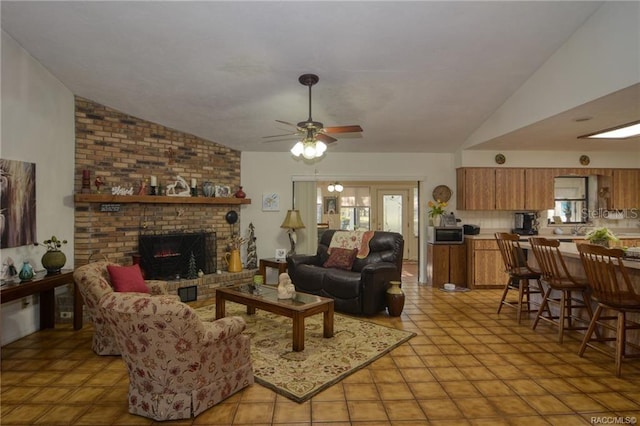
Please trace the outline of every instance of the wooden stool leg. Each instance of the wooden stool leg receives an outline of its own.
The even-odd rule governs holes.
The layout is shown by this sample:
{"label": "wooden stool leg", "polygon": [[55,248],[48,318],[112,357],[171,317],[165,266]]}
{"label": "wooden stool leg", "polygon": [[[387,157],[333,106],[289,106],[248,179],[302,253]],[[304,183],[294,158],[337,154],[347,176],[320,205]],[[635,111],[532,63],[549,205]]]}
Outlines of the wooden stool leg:
{"label": "wooden stool leg", "polygon": [[626,315],[624,311],[618,311],[617,330],[616,355],[615,361],[616,373],[617,378],[621,376],[622,361],[625,351],[626,327]]}
{"label": "wooden stool leg", "polygon": [[578,353],[581,358],[584,354],[587,344],[590,340],[593,333],[596,328],[597,322],[600,316],[603,308],[599,304],[594,314],[588,329],[586,332],[581,345]]}
{"label": "wooden stool leg", "polygon": [[552,290],[550,286],[549,286],[546,292],[544,293],[542,303],[536,315],[536,317],[532,325],[532,329],[535,330],[538,324],[543,312],[547,306],[548,304],[548,299]]}
{"label": "wooden stool leg", "polygon": [[518,280],[518,293],[519,291],[517,310],[517,323],[520,324],[521,320],[524,291],[524,285],[525,285],[522,280]]}
{"label": "wooden stool leg", "polygon": [[506,285],[503,293],[497,310],[497,314],[499,314],[506,298],[509,290],[509,287],[511,283],[511,279],[510,277]]}
{"label": "wooden stool leg", "polygon": [[565,325],[565,318],[567,314],[567,292],[563,290],[562,292],[561,290],[560,309],[558,321],[559,331],[558,343],[563,343],[563,337]]}

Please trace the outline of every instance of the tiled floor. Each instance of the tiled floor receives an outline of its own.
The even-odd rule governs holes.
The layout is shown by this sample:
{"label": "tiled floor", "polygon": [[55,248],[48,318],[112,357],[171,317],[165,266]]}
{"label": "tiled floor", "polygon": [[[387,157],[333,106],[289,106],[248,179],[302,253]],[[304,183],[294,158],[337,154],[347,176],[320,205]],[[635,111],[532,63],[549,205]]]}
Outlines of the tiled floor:
{"label": "tiled floor", "polygon": [[[629,425],[633,416],[640,421],[640,360],[624,363],[622,378],[615,378],[613,360],[589,349],[583,359],[577,356],[579,341],[571,333],[562,345],[556,344],[556,330],[540,325],[534,332],[526,321],[517,326],[514,310],[504,309],[500,316],[495,314],[500,291],[473,291],[465,293],[446,293],[418,283],[414,274],[407,272],[402,280],[407,299],[402,317],[393,319],[382,313],[371,320],[379,323],[416,332],[417,336],[389,354],[302,404],[297,404],[257,384],[240,392],[194,419],[160,424],[197,425],[311,425],[545,425],[612,424],[615,420]],[[99,357],[90,350],[91,326],[77,332],[64,325],[52,330],[37,332],[2,348],[1,383],[1,425],[25,424],[56,425],[153,425],[152,420],[128,414],[126,399],[128,378],[120,357]]]}

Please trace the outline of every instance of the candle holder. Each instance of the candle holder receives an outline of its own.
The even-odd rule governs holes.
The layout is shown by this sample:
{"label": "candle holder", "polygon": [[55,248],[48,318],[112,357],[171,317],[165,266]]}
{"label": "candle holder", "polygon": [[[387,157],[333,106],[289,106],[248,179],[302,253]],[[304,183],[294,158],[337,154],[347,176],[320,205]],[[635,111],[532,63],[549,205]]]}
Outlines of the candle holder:
{"label": "candle holder", "polygon": [[192,197],[196,197],[198,196],[197,191],[197,187],[192,187],[191,190],[191,195]]}
{"label": "candle holder", "polygon": [[150,186],[149,196],[150,195],[157,195],[157,187],[155,186]]}
{"label": "candle holder", "polygon": [[82,180],[81,193],[85,194],[89,194],[91,193],[90,182],[90,171],[88,170],[83,170],[82,173]]}

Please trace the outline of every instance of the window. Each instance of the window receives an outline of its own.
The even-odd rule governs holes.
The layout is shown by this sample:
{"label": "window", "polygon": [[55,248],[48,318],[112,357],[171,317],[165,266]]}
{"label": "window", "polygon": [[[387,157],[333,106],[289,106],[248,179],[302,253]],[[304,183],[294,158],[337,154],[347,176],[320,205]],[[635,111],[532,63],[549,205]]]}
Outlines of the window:
{"label": "window", "polygon": [[371,200],[369,187],[345,187],[340,196],[340,229],[345,230],[370,230],[370,208]]}
{"label": "window", "polygon": [[554,182],[555,192],[555,207],[553,212],[553,216],[559,216],[563,223],[586,223],[588,218],[588,177],[556,177]]}

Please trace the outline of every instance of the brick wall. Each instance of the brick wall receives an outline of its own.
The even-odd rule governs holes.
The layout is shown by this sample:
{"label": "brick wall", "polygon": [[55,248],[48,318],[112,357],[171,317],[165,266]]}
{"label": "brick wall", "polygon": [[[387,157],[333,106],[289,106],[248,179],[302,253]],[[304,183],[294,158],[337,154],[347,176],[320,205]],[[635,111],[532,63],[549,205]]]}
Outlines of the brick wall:
{"label": "brick wall", "polygon": [[[76,150],[75,193],[81,192],[82,170],[90,170],[92,193],[96,189],[93,183],[96,176],[101,176],[105,182],[102,192],[110,192],[112,186],[133,187],[136,194],[142,180],[154,175],[164,188],[178,175],[190,182],[192,177],[196,179],[200,190],[202,182],[209,181],[219,185],[228,185],[234,192],[240,183],[240,152],[204,139],[137,118],[80,97],[75,97],[76,133]],[[222,260],[232,230],[225,220],[225,214],[232,209],[241,214],[240,206],[209,205],[205,204],[152,204],[122,203],[119,212],[101,212],[99,203],[75,203],[75,267],[88,263],[90,257],[99,258],[105,257],[111,261],[125,265],[132,264],[132,255],[138,252],[138,236],[141,231],[147,233],[159,233],[171,231],[216,231],[218,244],[217,263],[219,269],[224,269]],[[240,230],[236,223],[234,232],[246,235],[246,230]]]}

